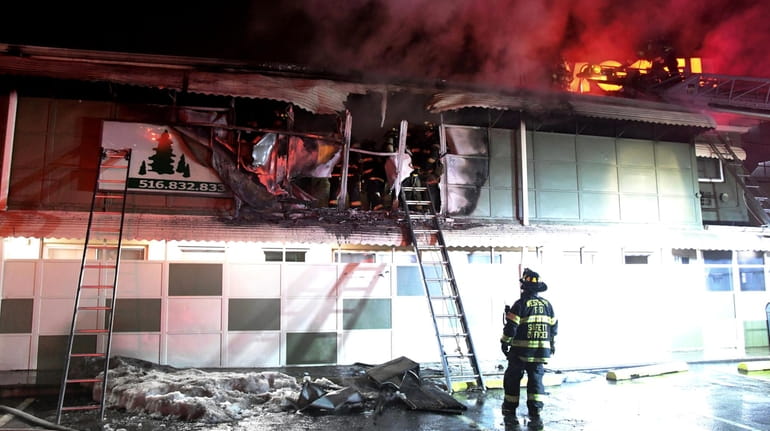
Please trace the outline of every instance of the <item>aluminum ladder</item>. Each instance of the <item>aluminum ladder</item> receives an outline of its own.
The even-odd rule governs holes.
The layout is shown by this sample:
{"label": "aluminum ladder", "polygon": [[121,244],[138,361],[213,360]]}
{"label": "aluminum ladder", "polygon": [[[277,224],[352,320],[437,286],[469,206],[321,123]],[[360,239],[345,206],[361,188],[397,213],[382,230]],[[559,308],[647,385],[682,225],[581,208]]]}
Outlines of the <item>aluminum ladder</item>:
{"label": "aluminum ladder", "polygon": [[[56,423],[60,425],[63,412],[81,410],[99,410],[99,419],[103,420],[104,416],[108,369],[116,304],[118,278],[126,203],[127,183],[131,153],[131,149],[117,150],[102,148],[87,227],[79,277],[59,394]],[[68,388],[71,393],[74,385],[101,385],[100,401],[78,404],[78,397],[67,396]],[[95,376],[70,376],[73,365],[83,365],[90,361],[100,365],[102,372]],[[75,348],[76,339],[87,341],[92,337],[96,339],[92,346]]]}
{"label": "aluminum ladder", "polygon": [[437,213],[432,203],[431,191],[428,187],[417,185],[402,185],[400,195],[403,209],[416,256],[434,325],[435,334],[438,342],[447,390],[451,393],[463,389],[486,389],[478,358],[473,345],[466,314],[463,307],[456,280],[452,268]]}
{"label": "aluminum ladder", "polygon": [[712,74],[693,74],[665,91],[664,97],[670,101],[684,103],[690,105],[694,103],[708,106],[714,108],[725,108],[733,110],[740,114],[751,115],[758,112],[766,114],[770,109],[770,79],[764,78],[746,77]]}
{"label": "aluminum ladder", "polygon": [[703,135],[714,154],[716,154],[726,171],[734,177],[738,186],[744,191],[746,206],[750,213],[764,226],[770,226],[770,200],[766,194],[758,184],[753,183],[750,179],[750,175],[738,155],[733,151],[728,139],[718,132],[708,132]]}

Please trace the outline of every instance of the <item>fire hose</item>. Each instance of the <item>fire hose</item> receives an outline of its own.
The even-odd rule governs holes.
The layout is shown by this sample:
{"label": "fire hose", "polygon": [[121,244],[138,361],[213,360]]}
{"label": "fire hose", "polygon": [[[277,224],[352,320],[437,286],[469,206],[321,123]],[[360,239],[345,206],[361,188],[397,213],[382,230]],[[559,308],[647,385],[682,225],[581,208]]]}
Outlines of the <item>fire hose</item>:
{"label": "fire hose", "polygon": [[17,416],[26,421],[42,426],[47,429],[63,431],[77,431],[77,430],[67,427],[55,424],[44,420],[34,416],[25,412],[8,406],[0,405],[0,411],[4,411],[10,414]]}

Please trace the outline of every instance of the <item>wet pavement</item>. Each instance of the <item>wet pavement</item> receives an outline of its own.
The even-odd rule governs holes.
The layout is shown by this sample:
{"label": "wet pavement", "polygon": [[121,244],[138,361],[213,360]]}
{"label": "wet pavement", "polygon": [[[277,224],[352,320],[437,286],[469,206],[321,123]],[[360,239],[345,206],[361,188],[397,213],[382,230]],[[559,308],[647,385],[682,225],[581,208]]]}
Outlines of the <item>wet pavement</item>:
{"label": "wet pavement", "polygon": [[[572,430],[646,430],[770,431],[770,372],[740,373],[737,362],[689,364],[689,371],[615,382],[606,379],[606,370],[562,372],[564,383],[546,388],[549,394],[543,414],[543,429],[551,431]],[[315,415],[291,413],[268,413],[234,422],[214,425],[153,418],[114,409],[107,409],[104,422],[96,423],[93,413],[65,415],[61,423],[72,429],[85,430],[135,431],[158,430],[179,431],[202,430],[236,431],[245,430],[335,430],[342,431],[365,430],[506,430],[500,408],[503,396],[503,389],[489,389],[483,392],[456,392],[453,397],[468,407],[462,414],[440,413],[410,409],[397,400],[392,400],[378,411],[371,409],[338,415]],[[43,420],[55,421],[56,396],[40,394],[30,401],[31,395],[2,398],[0,404],[15,408],[26,400],[29,404],[24,410]],[[15,417],[1,426],[0,430],[43,428],[39,425],[32,425]],[[526,408],[522,405],[519,409],[520,430],[531,429],[525,418]]]}

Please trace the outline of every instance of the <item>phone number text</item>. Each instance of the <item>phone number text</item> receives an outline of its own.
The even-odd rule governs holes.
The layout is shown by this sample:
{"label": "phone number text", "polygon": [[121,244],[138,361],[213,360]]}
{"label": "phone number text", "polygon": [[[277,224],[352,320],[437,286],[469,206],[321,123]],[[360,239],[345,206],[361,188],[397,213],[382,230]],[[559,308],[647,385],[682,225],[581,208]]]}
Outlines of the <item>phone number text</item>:
{"label": "phone number text", "polygon": [[191,192],[214,193],[222,193],[226,192],[225,186],[220,183],[189,181],[174,180],[152,179],[144,179],[130,178],[128,182],[128,188],[137,189],[157,191],[174,191]]}

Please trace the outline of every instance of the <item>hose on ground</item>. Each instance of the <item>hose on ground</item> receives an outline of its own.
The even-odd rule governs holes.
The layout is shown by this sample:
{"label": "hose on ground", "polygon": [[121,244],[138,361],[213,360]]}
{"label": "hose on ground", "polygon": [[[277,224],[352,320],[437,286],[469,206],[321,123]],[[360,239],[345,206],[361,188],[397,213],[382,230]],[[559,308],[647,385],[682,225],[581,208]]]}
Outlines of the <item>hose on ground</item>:
{"label": "hose on ground", "polygon": [[8,413],[19,417],[22,419],[37,425],[39,425],[47,429],[62,431],[77,431],[77,430],[49,422],[25,412],[14,408],[3,405],[0,405],[0,411],[4,411]]}

